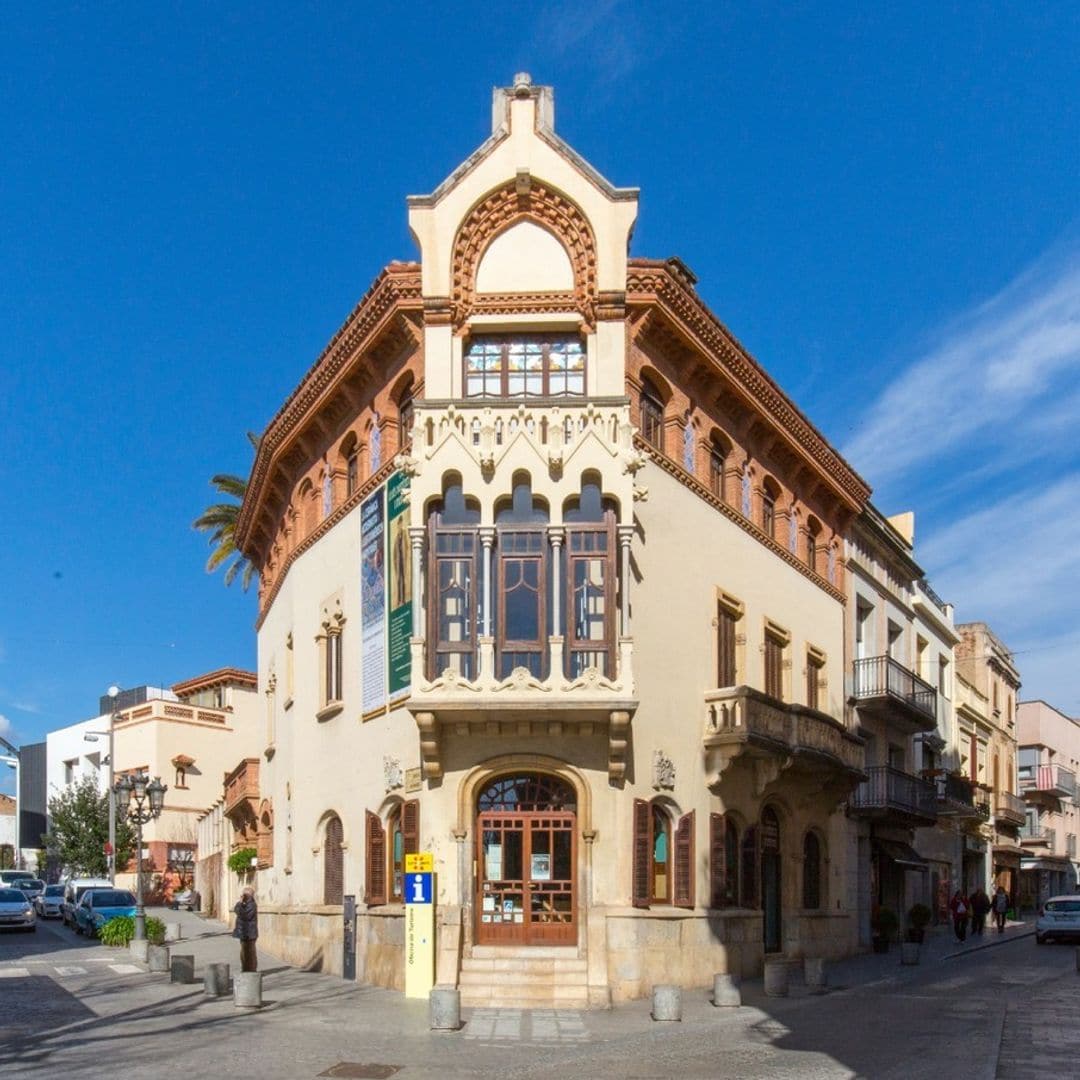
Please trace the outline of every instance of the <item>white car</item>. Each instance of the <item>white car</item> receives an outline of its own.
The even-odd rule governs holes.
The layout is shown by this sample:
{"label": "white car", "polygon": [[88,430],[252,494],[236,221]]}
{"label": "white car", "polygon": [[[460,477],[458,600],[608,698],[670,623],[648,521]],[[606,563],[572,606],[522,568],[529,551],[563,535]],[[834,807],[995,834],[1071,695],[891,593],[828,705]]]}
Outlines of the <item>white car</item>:
{"label": "white car", "polygon": [[43,918],[60,917],[64,888],[62,884],[46,885],[42,894],[34,898],[34,907],[39,917]]}
{"label": "white car", "polygon": [[23,892],[15,888],[3,886],[0,890],[0,929],[18,929],[26,931],[36,931],[36,918],[31,903]]}
{"label": "white car", "polygon": [[1067,895],[1054,897],[1046,901],[1035,924],[1037,944],[1044,944],[1048,939],[1063,940],[1070,938],[1080,938],[1080,895]]}

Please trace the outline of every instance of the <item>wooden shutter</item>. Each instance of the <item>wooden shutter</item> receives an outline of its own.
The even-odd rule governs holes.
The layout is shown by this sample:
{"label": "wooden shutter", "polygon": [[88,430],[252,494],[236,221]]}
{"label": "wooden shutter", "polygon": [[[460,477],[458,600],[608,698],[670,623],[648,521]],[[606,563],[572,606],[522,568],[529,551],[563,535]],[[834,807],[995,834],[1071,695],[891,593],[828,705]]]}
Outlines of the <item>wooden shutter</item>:
{"label": "wooden shutter", "polygon": [[756,826],[750,826],[745,830],[742,845],[742,883],[741,906],[745,908],[758,908],[758,890],[759,868],[757,830]]}
{"label": "wooden shutter", "polygon": [[718,629],[717,640],[718,653],[717,660],[717,687],[735,686],[736,676],[736,619],[730,610],[724,605],[718,602],[717,609],[717,625]]}
{"label": "wooden shutter", "polygon": [[644,800],[635,799],[633,809],[633,839],[632,906],[646,908],[650,905],[652,889],[652,836],[650,803]]}
{"label": "wooden shutter", "polygon": [[378,814],[366,811],[366,847],[365,902],[369,907],[387,903],[387,858],[385,834]]}
{"label": "wooden shutter", "polygon": [[695,810],[680,817],[675,831],[674,844],[674,879],[673,902],[676,907],[693,908],[695,904]]}
{"label": "wooden shutter", "polygon": [[417,853],[420,849],[419,801],[414,799],[403,802],[401,813],[401,823],[404,853]]}
{"label": "wooden shutter", "polygon": [[716,909],[728,906],[727,853],[726,843],[727,833],[727,823],[725,814],[710,813],[710,907]]}
{"label": "wooden shutter", "polygon": [[343,904],[343,827],[339,818],[333,817],[327,820],[323,850],[324,872],[324,904]]}

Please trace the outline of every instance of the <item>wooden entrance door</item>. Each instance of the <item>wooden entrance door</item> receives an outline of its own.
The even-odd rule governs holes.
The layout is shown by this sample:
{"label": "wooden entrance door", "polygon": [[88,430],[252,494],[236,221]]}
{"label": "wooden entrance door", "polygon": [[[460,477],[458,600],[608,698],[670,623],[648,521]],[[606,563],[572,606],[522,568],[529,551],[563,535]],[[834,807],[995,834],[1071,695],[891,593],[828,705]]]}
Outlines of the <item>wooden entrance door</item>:
{"label": "wooden entrance door", "polygon": [[771,953],[782,951],[782,901],[781,878],[780,834],[779,819],[770,807],[762,813],[761,828],[761,878],[763,917],[764,921],[763,932],[764,952]]}
{"label": "wooden entrance door", "polygon": [[[496,783],[481,796],[477,824],[477,853],[476,944],[571,945],[577,944],[576,895],[576,818],[572,789],[555,778],[513,777]],[[521,809],[485,809],[515,802]]]}

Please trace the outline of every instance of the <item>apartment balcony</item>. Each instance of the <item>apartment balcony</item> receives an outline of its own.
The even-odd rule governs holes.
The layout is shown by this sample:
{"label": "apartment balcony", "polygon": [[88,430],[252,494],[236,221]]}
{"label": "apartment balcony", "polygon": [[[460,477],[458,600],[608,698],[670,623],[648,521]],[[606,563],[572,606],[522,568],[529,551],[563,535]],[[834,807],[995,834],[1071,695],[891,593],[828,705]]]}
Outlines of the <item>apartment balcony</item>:
{"label": "apartment balcony", "polygon": [[259,758],[245,758],[224,778],[224,789],[225,793],[224,814],[232,820],[239,815],[253,819],[257,818],[260,795],[259,786]]}
{"label": "apartment balcony", "polygon": [[1019,784],[1021,791],[1026,794],[1059,799],[1076,797],[1077,791],[1075,774],[1070,770],[1055,764],[1046,764],[1020,770]]}
{"label": "apartment balcony", "polygon": [[878,656],[854,661],[852,694],[856,707],[910,733],[930,732],[935,730],[937,721],[937,692],[933,687],[890,656]]}
{"label": "apartment balcony", "polygon": [[193,723],[201,725],[209,725],[222,726],[228,724],[231,716],[231,710],[189,705],[177,702],[158,699],[154,699],[121,711],[117,715],[116,726],[127,725],[154,720]]}
{"label": "apartment balcony", "polygon": [[847,805],[852,816],[871,819],[880,823],[901,825],[911,827],[934,824],[937,819],[937,791],[934,784],[890,766],[874,766],[866,769],[867,777],[855,790]]}
{"label": "apartment balcony", "polygon": [[743,686],[708,691],[705,696],[705,728],[703,736],[707,785],[716,791],[723,776],[734,765],[751,769],[754,791],[760,796],[770,784],[783,775],[785,784],[802,782],[815,793],[827,792],[838,803],[863,779],[864,741],[832,717],[799,704],[781,702],[752,688]]}
{"label": "apartment balcony", "polygon": [[963,776],[952,774],[933,776],[930,781],[935,787],[938,817],[951,817],[956,820],[975,822],[989,820],[989,806],[981,796],[981,792],[973,781]]}
{"label": "apartment balcony", "polygon": [[1026,818],[1026,805],[1024,800],[1017,795],[1007,792],[998,792],[996,797],[994,814],[995,822],[999,826],[1018,828],[1024,825]]}
{"label": "apartment balcony", "polygon": [[1020,830],[1019,837],[1021,845],[1024,849],[1046,849],[1048,853],[1053,853],[1056,838],[1054,829],[1024,828]]}

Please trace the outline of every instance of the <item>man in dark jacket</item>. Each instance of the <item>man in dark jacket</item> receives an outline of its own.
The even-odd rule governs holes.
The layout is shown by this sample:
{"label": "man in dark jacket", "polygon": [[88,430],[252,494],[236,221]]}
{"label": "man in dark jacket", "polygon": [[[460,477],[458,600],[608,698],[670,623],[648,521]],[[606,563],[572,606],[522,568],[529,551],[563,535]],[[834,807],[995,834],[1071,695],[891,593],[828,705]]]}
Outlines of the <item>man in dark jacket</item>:
{"label": "man in dark jacket", "polygon": [[233,935],[241,940],[241,972],[257,972],[256,941],[258,937],[258,915],[253,886],[247,885],[242,891],[241,898],[233,908],[237,918]]}
{"label": "man in dark jacket", "polygon": [[983,934],[987,915],[991,909],[991,900],[981,885],[970,897],[970,901],[972,920],[972,932],[975,937]]}

